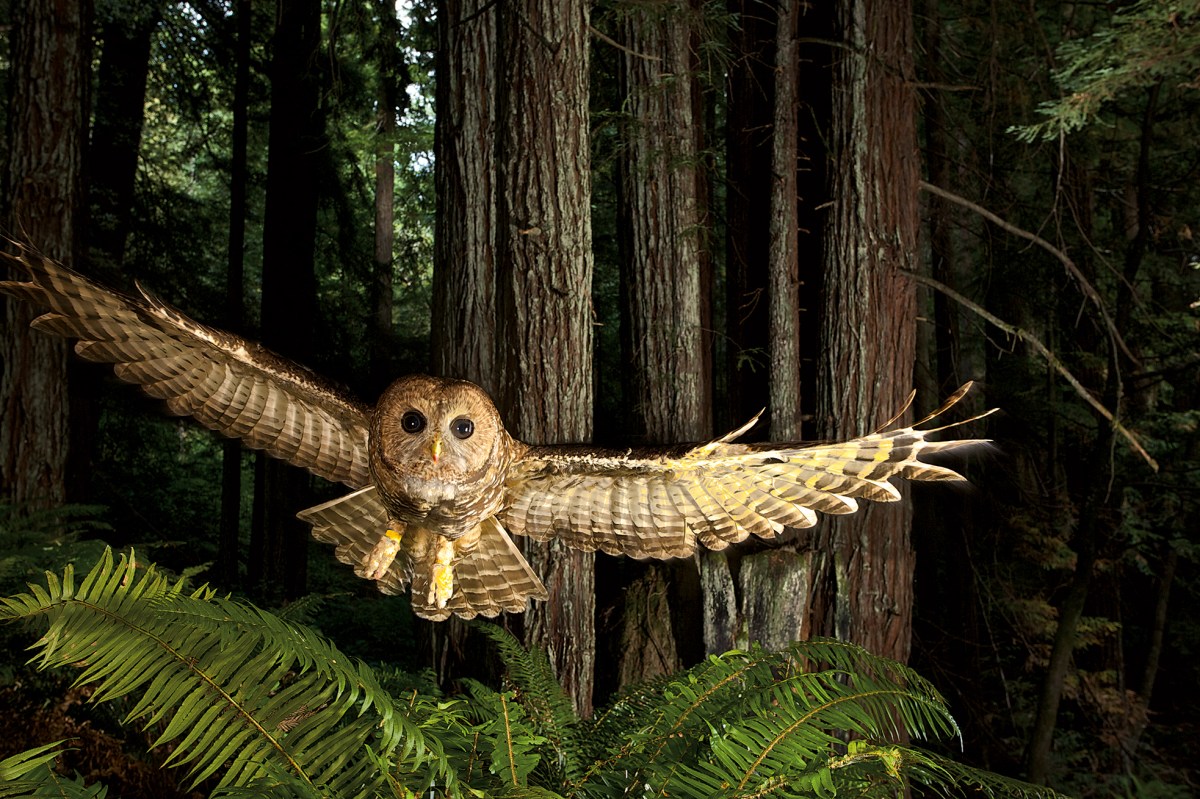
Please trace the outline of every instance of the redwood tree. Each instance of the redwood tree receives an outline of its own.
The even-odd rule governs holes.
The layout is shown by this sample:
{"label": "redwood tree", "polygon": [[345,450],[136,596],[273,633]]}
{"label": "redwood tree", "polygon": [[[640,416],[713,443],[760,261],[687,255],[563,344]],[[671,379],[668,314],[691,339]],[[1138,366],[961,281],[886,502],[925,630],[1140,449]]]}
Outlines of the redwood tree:
{"label": "redwood tree", "polygon": [[[525,0],[500,4],[498,21],[497,184],[496,248],[498,261],[496,291],[503,381],[500,406],[511,431],[530,443],[587,441],[591,435],[592,399],[591,252],[588,53],[589,3],[584,0]],[[526,614],[526,644],[546,648],[562,684],[582,714],[590,715],[595,654],[593,554],[569,550],[557,541],[544,544],[528,541],[526,549],[550,596]]]}
{"label": "redwood tree", "polygon": [[[621,328],[624,394],[635,436],[656,444],[706,440],[712,432],[710,308],[711,274],[706,253],[708,224],[701,159],[703,123],[693,48],[698,10],[686,0],[636,5],[622,16],[621,91],[624,124],[619,162],[618,225],[621,254]],[[610,655],[618,665],[612,688],[674,672],[682,665],[676,643],[688,620],[671,614],[667,598],[695,582],[692,562],[676,564],[619,565],[620,572],[639,574],[618,596],[620,623]]]}
{"label": "redwood tree", "polygon": [[[301,362],[311,360],[313,321],[317,315],[314,255],[318,201],[319,160],[327,150],[319,88],[321,9],[319,0],[279,0],[271,64],[271,113],[269,129],[266,201],[263,238],[262,336],[265,345]],[[252,539],[252,580],[261,589],[282,587],[285,597],[297,597],[305,592],[309,528],[294,517],[298,497],[306,491],[307,478],[300,470],[269,458],[262,468],[262,532]]]}
{"label": "redwood tree", "polygon": [[[840,0],[834,17],[843,47],[834,66],[830,144],[832,204],[826,236],[817,409],[818,435],[822,438],[846,438],[874,429],[902,405],[913,381],[917,315],[914,286],[903,271],[913,269],[917,255],[919,164],[915,122],[911,3],[876,0]],[[820,569],[831,578],[816,582],[833,593],[812,597],[810,634],[830,634],[862,644],[877,654],[905,661],[910,649],[913,555],[910,542],[911,508],[908,502],[863,504],[858,514],[824,519],[817,535]]]}
{"label": "redwood tree", "polygon": [[[66,0],[54,4],[31,0],[13,6],[11,39],[8,162],[7,230],[37,245],[46,255],[68,264],[76,264],[81,248],[82,159],[87,135],[87,102],[90,64],[88,4]],[[46,507],[65,500],[68,414],[66,343],[56,337],[31,333],[28,325],[38,312],[26,303],[6,298],[0,342],[0,361],[4,366],[0,384],[0,482],[7,500]]]}

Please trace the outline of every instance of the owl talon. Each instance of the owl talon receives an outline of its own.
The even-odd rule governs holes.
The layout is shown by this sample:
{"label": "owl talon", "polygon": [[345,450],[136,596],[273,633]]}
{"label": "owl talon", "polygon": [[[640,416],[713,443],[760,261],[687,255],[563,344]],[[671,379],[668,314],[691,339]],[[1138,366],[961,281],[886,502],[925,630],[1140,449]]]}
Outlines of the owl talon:
{"label": "owl talon", "polygon": [[363,575],[366,579],[379,580],[387,573],[399,552],[403,536],[403,527],[399,530],[389,528],[377,542],[365,561]]}
{"label": "owl talon", "polygon": [[455,556],[455,545],[452,539],[442,539],[439,545],[434,566],[432,570],[432,578],[427,598],[427,602],[440,609],[445,608],[454,590],[453,560]]}

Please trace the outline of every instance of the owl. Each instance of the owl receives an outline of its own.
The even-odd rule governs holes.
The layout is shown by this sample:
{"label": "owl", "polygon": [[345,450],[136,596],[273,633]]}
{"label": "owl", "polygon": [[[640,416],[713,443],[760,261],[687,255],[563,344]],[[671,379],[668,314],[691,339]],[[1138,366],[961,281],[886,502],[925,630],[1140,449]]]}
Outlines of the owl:
{"label": "owl", "polygon": [[901,498],[892,478],[928,481],[963,480],[953,469],[921,461],[924,456],[984,443],[975,439],[929,440],[929,436],[975,419],[931,429],[925,425],[963,398],[971,384],[959,388],[937,411],[912,426],[896,426],[899,414],[874,433],[839,443],[738,443],[758,418],[713,441],[697,445],[612,451],[583,445],[531,446],[511,437],[489,395],[471,382],[420,375],[400,377],[369,407],[349,398],[311,371],[243,338],[200,324],[139,288],[139,297],[112,291],[20,244],[15,255],[5,255],[20,277],[0,283],[0,291],[47,309],[32,326],[76,340],[75,351],[85,359],[113,364],[114,374],[164,402],[168,410],[353,490],[349,494],[300,512],[318,540],[334,545],[336,557],[388,594],[411,590],[414,612],[432,620],[520,611],[548,594],[510,536],[560,540],[574,548],[642,559],[686,558],[699,548],[720,549],[749,537],[774,538],[786,528],[814,526],[819,514],[854,513],[860,500],[891,502]]}

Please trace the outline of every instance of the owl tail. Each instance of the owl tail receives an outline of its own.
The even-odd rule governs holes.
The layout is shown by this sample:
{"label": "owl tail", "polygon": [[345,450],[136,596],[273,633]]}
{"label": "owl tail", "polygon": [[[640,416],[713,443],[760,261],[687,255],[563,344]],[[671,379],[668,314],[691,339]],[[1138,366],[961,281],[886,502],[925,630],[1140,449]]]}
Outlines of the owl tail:
{"label": "owl tail", "polygon": [[[395,559],[375,578],[380,592],[400,595],[411,583],[413,611],[420,617],[441,621],[453,614],[468,619],[481,615],[493,618],[502,611],[519,612],[526,609],[529,598],[547,600],[547,591],[497,519],[488,518],[473,532],[453,541],[448,564],[439,562],[446,559],[445,539],[421,528],[409,527],[400,537],[393,534]],[[312,525],[315,539],[335,545],[336,558],[353,567],[360,578],[379,570],[371,565],[378,560],[380,542],[388,535],[389,515],[372,486],[300,512],[297,516]],[[448,589],[449,597],[438,595]]]}

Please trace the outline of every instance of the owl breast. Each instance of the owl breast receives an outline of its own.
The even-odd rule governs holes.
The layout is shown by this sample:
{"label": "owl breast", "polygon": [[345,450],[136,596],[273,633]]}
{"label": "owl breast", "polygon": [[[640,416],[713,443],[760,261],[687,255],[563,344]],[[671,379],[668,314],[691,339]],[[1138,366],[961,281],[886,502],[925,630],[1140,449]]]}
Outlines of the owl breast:
{"label": "owl breast", "polygon": [[457,538],[471,531],[485,519],[498,511],[503,503],[503,488],[485,483],[464,484],[437,479],[423,478],[410,475],[389,475],[376,482],[382,499],[392,517],[450,538]]}

